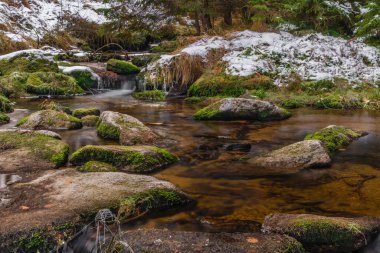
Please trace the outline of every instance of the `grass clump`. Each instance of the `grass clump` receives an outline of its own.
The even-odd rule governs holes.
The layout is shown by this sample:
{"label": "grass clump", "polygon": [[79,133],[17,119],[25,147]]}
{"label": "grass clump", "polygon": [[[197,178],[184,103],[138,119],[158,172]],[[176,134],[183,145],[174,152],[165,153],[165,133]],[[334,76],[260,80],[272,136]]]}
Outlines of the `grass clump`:
{"label": "grass clump", "polygon": [[2,146],[8,149],[28,149],[34,155],[40,158],[45,159],[55,164],[56,168],[62,166],[66,163],[68,157],[69,151],[69,146],[62,141],[39,133],[33,132],[22,132],[22,133],[15,131],[8,131],[4,132],[0,132],[0,142]]}
{"label": "grass clump", "polygon": [[131,74],[135,74],[140,72],[141,71],[140,68],[133,64],[126,61],[114,59],[112,59],[107,62],[107,70],[110,71],[114,72],[118,74],[125,74],[123,75]]}
{"label": "grass clump", "polygon": [[178,45],[177,46],[177,41],[173,40],[175,41],[163,41],[157,46],[153,47],[150,51],[153,53],[168,53],[173,52],[177,49]]}
{"label": "grass clump", "polygon": [[73,153],[70,159],[71,163],[75,165],[82,165],[89,161],[97,161],[107,163],[121,170],[124,170],[130,172],[149,172],[164,167],[177,161],[177,157],[163,149],[147,146],[133,146],[129,147],[123,146],[93,146],[89,145],[82,148]]}
{"label": "grass clump", "polygon": [[55,63],[45,59],[33,58],[27,58],[17,57],[19,58],[15,58],[8,60],[0,60],[0,76],[3,76],[11,74],[15,72],[24,72],[28,73],[41,72],[58,72],[58,65]]}
{"label": "grass clump", "polygon": [[190,202],[188,198],[182,194],[172,190],[160,189],[153,189],[144,192],[135,194],[121,201],[118,213],[118,218],[121,220],[125,220],[136,217],[143,214],[147,214],[156,211],[161,211],[176,207],[179,207]]}
{"label": "grass clump", "polygon": [[76,81],[79,86],[83,89],[86,90],[90,89],[94,89],[98,87],[98,80],[93,78],[93,76],[91,72],[87,71],[75,71],[69,74],[69,75],[73,77]]}
{"label": "grass clump", "polygon": [[74,117],[81,118],[87,116],[93,115],[94,116],[99,116],[100,114],[100,110],[96,108],[81,108],[73,110],[72,114]]}
{"label": "grass clump", "polygon": [[166,95],[164,91],[158,90],[148,90],[150,91],[137,92],[133,93],[133,97],[139,100],[154,101],[165,101],[166,97]]}
{"label": "grass clump", "polygon": [[306,136],[304,140],[318,140],[322,141],[328,150],[330,154],[345,146],[349,145],[352,141],[353,140],[358,138],[362,136],[362,134],[346,128],[338,126],[332,126],[320,130]]}
{"label": "grass clump", "polygon": [[7,98],[4,96],[0,94],[0,112],[7,112],[5,113],[12,112],[13,110],[13,105],[11,101]]}
{"label": "grass clump", "polygon": [[0,125],[6,124],[10,122],[10,118],[7,114],[3,113],[0,112]]}
{"label": "grass clump", "polygon": [[26,73],[15,72],[11,74],[6,76],[0,76],[0,93],[1,93],[7,97],[16,97],[25,96],[26,94],[26,83],[29,76],[29,75],[30,74]]}
{"label": "grass clump", "polygon": [[113,166],[107,163],[96,161],[90,161],[88,162],[87,162],[83,165],[77,168],[78,171],[85,172],[115,172],[119,171]]}

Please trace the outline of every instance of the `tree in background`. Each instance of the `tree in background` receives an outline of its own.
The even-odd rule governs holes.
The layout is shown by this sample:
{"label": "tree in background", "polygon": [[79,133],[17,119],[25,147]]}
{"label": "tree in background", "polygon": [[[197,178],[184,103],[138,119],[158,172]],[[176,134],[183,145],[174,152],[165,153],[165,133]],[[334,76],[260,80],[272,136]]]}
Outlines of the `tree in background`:
{"label": "tree in background", "polygon": [[363,14],[361,15],[362,19],[358,24],[358,28],[356,32],[357,35],[361,36],[365,36],[367,35],[372,36],[378,39],[380,39],[380,0],[375,0],[377,1],[372,1],[368,3]]}

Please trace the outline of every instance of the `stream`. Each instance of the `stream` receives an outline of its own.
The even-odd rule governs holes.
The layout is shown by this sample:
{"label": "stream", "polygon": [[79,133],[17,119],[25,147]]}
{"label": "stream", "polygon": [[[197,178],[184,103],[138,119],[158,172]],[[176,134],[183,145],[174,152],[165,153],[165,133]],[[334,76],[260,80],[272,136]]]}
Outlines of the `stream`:
{"label": "stream", "polygon": [[[180,157],[180,162],[153,175],[158,178],[171,182],[190,195],[197,201],[197,206],[174,213],[163,213],[158,217],[152,217],[126,225],[122,229],[147,228],[168,228],[172,230],[203,231],[210,231],[206,217],[262,222],[265,216],[273,212],[292,213],[311,213],[325,215],[333,215],[358,216],[363,215],[380,216],[380,196],[376,193],[380,182],[380,112],[366,111],[294,109],[292,118],[284,121],[264,123],[242,121],[228,122],[197,122],[191,117],[198,107],[178,98],[173,98],[161,103],[151,103],[138,101],[129,95],[133,91],[129,88],[93,96],[84,96],[56,101],[71,108],[92,107],[124,113],[134,116],[146,124],[159,134],[175,141],[168,149]],[[245,176],[241,171],[248,170],[243,162],[246,157],[269,151],[302,140],[308,133],[333,124],[369,132],[368,135],[354,142],[345,150],[341,150],[334,158],[332,167],[325,169],[306,170],[290,176],[272,177],[255,177]],[[70,146],[72,152],[85,145],[94,144],[116,144],[111,141],[106,141],[98,137],[94,128],[84,128],[80,130],[58,132]],[[7,128],[14,126],[17,121],[37,110],[42,100],[36,99],[16,99],[16,110],[10,115],[12,122],[0,128]],[[227,230],[240,231],[245,226],[236,226],[232,223],[227,226],[216,230]],[[0,181],[3,187],[8,180],[17,180],[17,175],[2,176]]]}

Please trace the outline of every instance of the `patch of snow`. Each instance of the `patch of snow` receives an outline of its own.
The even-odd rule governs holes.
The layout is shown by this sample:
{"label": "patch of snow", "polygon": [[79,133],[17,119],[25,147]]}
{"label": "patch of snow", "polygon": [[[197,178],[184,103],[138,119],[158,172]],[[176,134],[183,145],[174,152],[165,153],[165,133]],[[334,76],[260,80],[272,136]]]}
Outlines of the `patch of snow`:
{"label": "patch of snow", "polygon": [[[374,83],[380,80],[380,50],[374,47],[367,46],[361,40],[353,41],[318,34],[314,34],[298,37],[286,32],[274,33],[261,33],[250,31],[245,31],[232,34],[229,38],[213,37],[203,39],[193,44],[182,50],[181,54],[188,54],[194,56],[201,56],[207,62],[207,54],[214,49],[222,49],[227,50],[222,60],[225,64],[227,74],[239,76],[248,76],[258,73],[270,73],[275,75],[277,79],[275,83],[279,84],[293,73],[298,74],[303,80],[317,80],[337,78],[343,78],[351,82],[364,81]],[[148,70],[154,68],[155,64],[161,65],[169,65],[177,55],[163,56],[159,61],[149,66]]]}
{"label": "patch of snow", "polygon": [[328,6],[334,8],[335,8],[347,16],[349,16],[355,13],[355,12],[351,3],[347,1],[347,2],[342,3],[338,1],[334,1],[326,0],[323,2]]}
{"label": "patch of snow", "polygon": [[9,38],[11,40],[15,42],[25,42],[25,40],[21,35],[9,32],[3,32],[3,34]]}
{"label": "patch of snow", "polygon": [[92,80],[95,80],[99,82],[101,80],[100,76],[95,73],[90,67],[84,66],[73,66],[71,67],[59,66],[59,69],[62,70],[63,73],[66,74],[70,75],[70,74],[78,72],[87,72],[91,73],[92,76],[91,77]]}
{"label": "patch of snow", "polygon": [[39,49],[31,49],[16,51],[8,54],[2,55],[0,55],[0,60],[9,60],[18,57],[30,57],[47,59],[52,61],[54,56],[59,54],[63,52],[62,51],[55,48],[47,46],[46,46]]}

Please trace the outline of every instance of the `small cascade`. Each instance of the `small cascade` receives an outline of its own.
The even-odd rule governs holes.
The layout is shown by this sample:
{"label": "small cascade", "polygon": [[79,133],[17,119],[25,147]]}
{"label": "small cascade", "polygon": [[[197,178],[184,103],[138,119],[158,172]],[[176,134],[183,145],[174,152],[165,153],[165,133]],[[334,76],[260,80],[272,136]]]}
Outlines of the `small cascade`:
{"label": "small cascade", "polygon": [[113,78],[109,78],[109,74],[107,77],[103,77],[100,83],[99,91],[100,90],[108,90],[107,92],[100,95],[100,96],[105,97],[119,96],[123,96],[131,94],[135,91],[137,86],[137,82],[136,75],[116,75],[116,78],[112,77]]}

